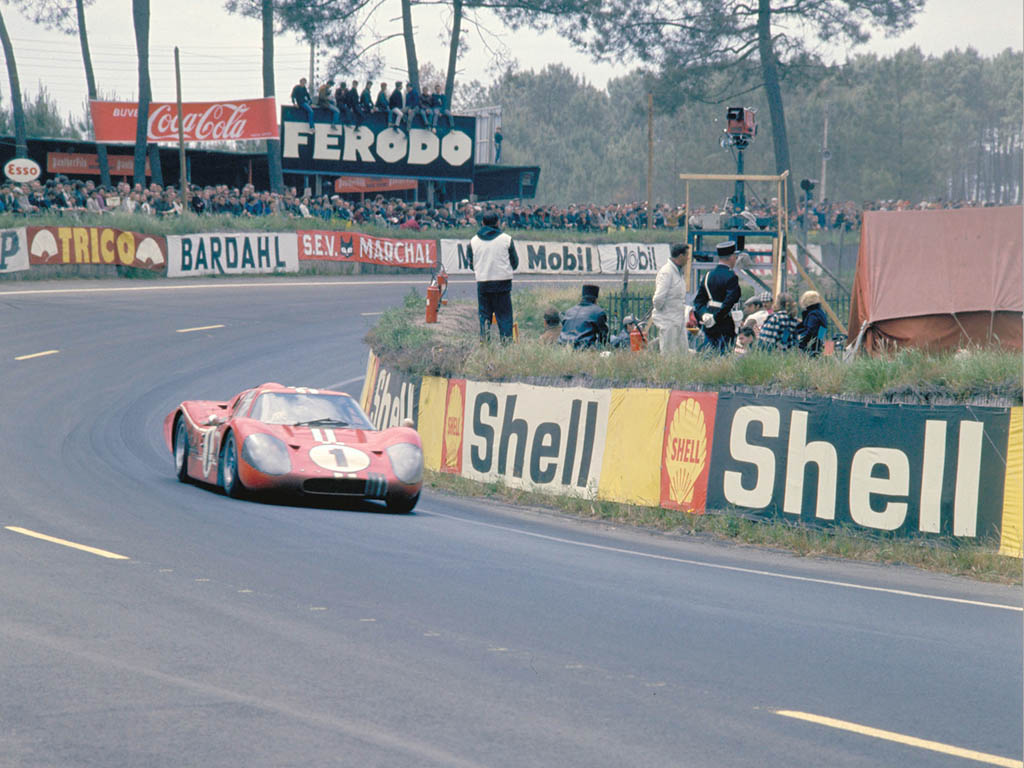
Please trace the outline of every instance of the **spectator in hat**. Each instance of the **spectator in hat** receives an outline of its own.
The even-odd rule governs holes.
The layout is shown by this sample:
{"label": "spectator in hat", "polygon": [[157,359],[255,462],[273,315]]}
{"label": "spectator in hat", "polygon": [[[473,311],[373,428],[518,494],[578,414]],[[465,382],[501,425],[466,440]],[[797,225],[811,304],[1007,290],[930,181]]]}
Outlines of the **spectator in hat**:
{"label": "spectator in hat", "polygon": [[539,338],[539,343],[550,345],[557,343],[561,330],[561,315],[557,309],[553,306],[549,306],[544,312],[543,317],[545,324],[545,329]]}
{"label": "spectator in hat", "polygon": [[828,329],[828,319],[822,308],[820,295],[816,291],[810,290],[802,294],[799,302],[802,313],[799,330],[799,348],[812,356],[821,355]]}
{"label": "spectator in hat", "polygon": [[571,345],[575,349],[591,348],[599,344],[604,345],[607,341],[609,332],[606,311],[596,303],[599,293],[599,286],[588,284],[582,287],[581,302],[567,310],[562,318],[562,329],[558,339],[559,344]]}
{"label": "spectator in hat", "polygon": [[674,244],[670,251],[670,258],[658,271],[652,300],[653,306],[652,321],[658,329],[659,347],[662,355],[681,352],[688,350],[688,339],[685,325],[688,312],[686,304],[686,288],[684,271],[689,250],[689,244]]}
{"label": "spectator in hat", "polygon": [[772,299],[770,292],[766,291],[756,294],[745,301],[743,306],[744,314],[743,327],[749,327],[753,329],[755,334],[759,334],[762,326],[769,314],[769,309]]}
{"label": "spectator in hat", "polygon": [[741,295],[738,278],[734,270],[737,256],[735,243],[731,241],[723,241],[716,246],[718,263],[714,269],[706,273],[697,290],[694,302],[694,311],[702,327],[702,336],[699,349],[720,354],[726,353],[736,338],[736,326],[732,316],[732,311]]}
{"label": "spectator in hat", "polygon": [[481,340],[489,340],[492,317],[496,319],[501,340],[505,343],[512,341],[513,325],[513,313],[511,299],[511,292],[513,272],[518,268],[518,257],[512,237],[498,229],[498,214],[494,211],[486,211],[482,217],[482,227],[471,240],[466,255],[469,267],[475,271]]}

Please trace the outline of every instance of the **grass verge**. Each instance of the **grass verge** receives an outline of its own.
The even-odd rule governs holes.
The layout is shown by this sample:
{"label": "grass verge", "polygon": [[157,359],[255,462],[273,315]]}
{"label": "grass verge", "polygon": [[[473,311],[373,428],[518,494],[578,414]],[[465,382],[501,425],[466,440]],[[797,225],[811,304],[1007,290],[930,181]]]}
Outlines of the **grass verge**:
{"label": "grass verge", "polygon": [[424,483],[431,490],[459,496],[495,498],[518,506],[530,506],[589,520],[597,520],[670,533],[681,537],[708,538],[742,545],[773,548],[806,557],[835,557],[864,562],[911,566],[926,570],[1002,584],[1022,584],[1021,560],[997,554],[998,545],[962,544],[868,535],[841,528],[815,528],[778,518],[761,519],[731,512],[696,515],[678,511],[597,500],[555,496],[510,488],[499,483],[481,483],[449,474],[427,471]]}

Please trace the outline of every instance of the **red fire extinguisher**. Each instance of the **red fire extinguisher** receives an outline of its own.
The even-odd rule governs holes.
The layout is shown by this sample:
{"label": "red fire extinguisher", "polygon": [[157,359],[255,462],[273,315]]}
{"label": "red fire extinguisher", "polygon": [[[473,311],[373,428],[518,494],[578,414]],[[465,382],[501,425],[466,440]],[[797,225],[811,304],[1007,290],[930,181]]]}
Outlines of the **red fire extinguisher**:
{"label": "red fire extinguisher", "polygon": [[429,324],[438,322],[438,309],[441,297],[441,291],[434,280],[427,289],[427,293],[425,322]]}

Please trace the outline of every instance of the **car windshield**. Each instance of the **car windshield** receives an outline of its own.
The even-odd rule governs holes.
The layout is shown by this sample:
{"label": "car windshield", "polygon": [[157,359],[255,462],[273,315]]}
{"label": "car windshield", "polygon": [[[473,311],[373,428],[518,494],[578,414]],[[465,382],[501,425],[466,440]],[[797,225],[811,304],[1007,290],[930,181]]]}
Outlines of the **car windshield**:
{"label": "car windshield", "polygon": [[256,401],[250,417],[269,424],[335,427],[347,427],[359,429],[374,429],[368,419],[354,399],[345,395],[274,392],[267,392],[260,395]]}

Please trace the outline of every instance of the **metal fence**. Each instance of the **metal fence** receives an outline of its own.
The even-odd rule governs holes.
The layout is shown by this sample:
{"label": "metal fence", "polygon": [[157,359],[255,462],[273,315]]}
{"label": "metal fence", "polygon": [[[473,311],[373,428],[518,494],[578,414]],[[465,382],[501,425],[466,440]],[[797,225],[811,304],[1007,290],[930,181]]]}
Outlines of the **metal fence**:
{"label": "metal fence", "polygon": [[598,302],[607,308],[609,327],[615,333],[621,327],[622,319],[627,315],[632,315],[639,319],[645,317],[651,310],[651,292],[610,292]]}

